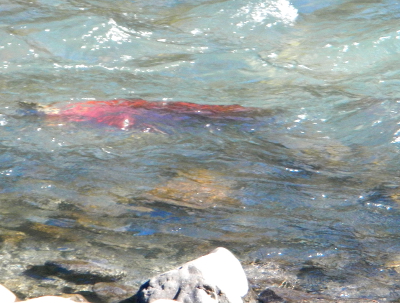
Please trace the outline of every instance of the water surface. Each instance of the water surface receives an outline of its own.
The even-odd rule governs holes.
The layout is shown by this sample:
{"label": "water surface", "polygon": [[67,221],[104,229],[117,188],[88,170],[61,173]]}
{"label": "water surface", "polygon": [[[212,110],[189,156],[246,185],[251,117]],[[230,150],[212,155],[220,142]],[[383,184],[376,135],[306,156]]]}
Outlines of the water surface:
{"label": "water surface", "polygon": [[[287,265],[298,278],[300,289],[336,297],[398,300],[400,279],[396,267],[399,263],[399,194],[400,94],[399,90],[400,6],[397,1],[243,1],[179,1],[175,0],[127,1],[3,1],[0,7],[0,200],[3,269],[0,281],[21,276],[27,266],[59,258],[77,258],[109,263],[127,269],[134,284],[158,272],[222,245],[232,250],[244,261],[271,260]],[[182,101],[203,104],[236,104],[264,109],[269,113],[247,122],[199,121],[177,126],[168,134],[128,131],[90,124],[50,122],[40,116],[28,115],[21,103],[66,104],[90,100],[107,100],[116,98],[141,98],[152,101]],[[304,275],[304,268],[320,268],[319,274]]]}

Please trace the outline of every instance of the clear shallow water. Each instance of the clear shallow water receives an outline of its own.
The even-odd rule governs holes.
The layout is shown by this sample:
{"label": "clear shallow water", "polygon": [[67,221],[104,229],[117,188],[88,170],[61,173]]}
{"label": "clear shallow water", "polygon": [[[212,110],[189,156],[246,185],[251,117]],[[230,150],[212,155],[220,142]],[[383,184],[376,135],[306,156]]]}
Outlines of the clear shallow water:
{"label": "clear shallow water", "polygon": [[[16,276],[29,264],[41,264],[55,258],[81,258],[107,262],[127,269],[135,283],[163,269],[221,245],[230,248],[244,260],[272,260],[289,264],[302,282],[301,267],[313,265],[324,270],[324,277],[318,283],[305,279],[301,289],[345,298],[398,299],[399,276],[394,266],[399,263],[399,181],[400,107],[398,62],[400,46],[399,5],[396,1],[236,1],[11,1],[0,4],[0,174],[3,277]],[[85,124],[58,123],[24,113],[20,101],[48,105],[54,102],[64,104],[90,100],[106,100],[115,98],[142,98],[148,100],[183,101],[204,104],[238,104],[266,109],[268,113],[247,123],[217,122],[177,126],[170,135],[121,130]]]}

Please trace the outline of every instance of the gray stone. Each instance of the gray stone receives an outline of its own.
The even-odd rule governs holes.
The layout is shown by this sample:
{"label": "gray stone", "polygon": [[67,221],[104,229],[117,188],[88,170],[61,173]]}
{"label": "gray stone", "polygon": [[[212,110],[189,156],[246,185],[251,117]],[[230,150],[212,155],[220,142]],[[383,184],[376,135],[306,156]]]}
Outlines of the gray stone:
{"label": "gray stone", "polygon": [[174,300],[185,303],[232,303],[255,302],[254,296],[252,292],[249,288],[247,278],[239,261],[231,252],[224,248],[217,248],[209,254],[187,263],[178,268],[154,277],[142,285],[135,297],[137,303],[152,303],[157,300],[162,299]]}

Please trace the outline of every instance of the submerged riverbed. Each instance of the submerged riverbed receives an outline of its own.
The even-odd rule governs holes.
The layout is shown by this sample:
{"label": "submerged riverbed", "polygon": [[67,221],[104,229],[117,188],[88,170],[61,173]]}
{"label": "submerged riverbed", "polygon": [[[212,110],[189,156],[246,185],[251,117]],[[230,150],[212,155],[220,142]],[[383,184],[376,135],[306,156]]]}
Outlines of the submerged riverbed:
{"label": "submerged riverbed", "polygon": [[[400,70],[398,66],[400,47],[400,5],[397,1],[241,0],[217,1],[155,0],[139,1],[74,0],[34,1],[3,1],[0,5],[0,217],[1,260],[0,283],[21,294],[39,295],[63,290],[62,286],[54,290],[58,282],[25,274],[29,267],[57,259],[81,259],[120,268],[128,273],[127,284],[136,286],[146,278],[222,246],[229,248],[247,264],[275,262],[296,277],[295,289],[334,297],[400,300],[400,226],[399,150],[400,146]],[[242,121],[200,120],[177,123],[165,133],[121,129],[93,124],[49,120],[26,111],[27,104],[72,104],[88,100],[110,100],[116,98],[140,98],[151,101],[178,101],[215,105],[237,104],[261,109],[264,113]],[[253,280],[262,281],[262,272],[250,271]],[[28,290],[29,283],[41,286],[36,290]],[[156,127],[164,127],[162,119]]]}

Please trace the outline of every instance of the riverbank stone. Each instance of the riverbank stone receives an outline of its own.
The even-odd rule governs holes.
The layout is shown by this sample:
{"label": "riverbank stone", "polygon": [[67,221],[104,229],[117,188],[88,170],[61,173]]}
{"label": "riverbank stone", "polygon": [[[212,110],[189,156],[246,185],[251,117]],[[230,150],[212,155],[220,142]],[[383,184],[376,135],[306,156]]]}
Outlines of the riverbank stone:
{"label": "riverbank stone", "polygon": [[245,303],[256,302],[254,294],[249,287],[248,281],[244,271],[238,259],[227,249],[221,247],[214,250],[209,254],[184,264],[178,268],[156,276],[144,283],[134,297],[134,300],[138,303],[153,303],[157,300],[173,300],[186,303]]}

